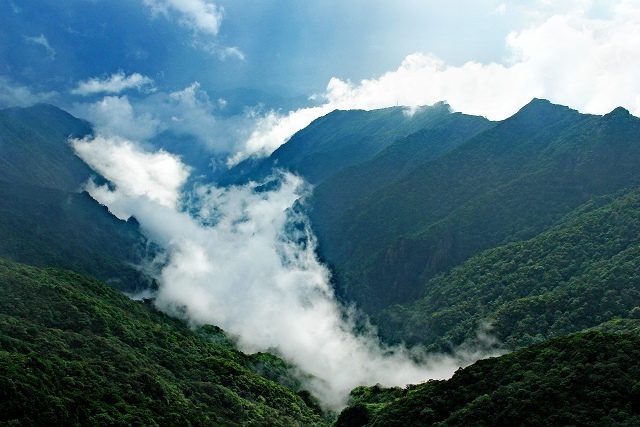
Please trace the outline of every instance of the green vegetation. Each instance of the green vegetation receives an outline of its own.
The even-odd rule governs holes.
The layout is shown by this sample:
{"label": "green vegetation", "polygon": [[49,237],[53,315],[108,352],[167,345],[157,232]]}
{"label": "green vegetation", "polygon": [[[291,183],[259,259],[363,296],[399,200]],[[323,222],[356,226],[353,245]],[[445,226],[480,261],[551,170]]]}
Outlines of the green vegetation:
{"label": "green vegetation", "polygon": [[479,361],[467,368],[459,370],[447,381],[430,381],[422,385],[410,386],[403,390],[376,387],[353,390],[351,405],[343,411],[335,427],[392,426],[465,426],[598,426],[634,426],[640,424],[640,336],[612,334],[601,332],[586,332],[552,339],[500,357]]}
{"label": "green vegetation", "polygon": [[[587,115],[536,99],[511,118],[498,123],[451,112],[445,103],[423,109],[410,118],[402,108],[367,111],[337,111],[313,122],[265,160],[248,160],[222,177],[228,183],[266,177],[276,166],[299,173],[318,186],[307,206],[320,242],[320,254],[334,269],[338,295],[370,312],[384,339],[444,351],[475,340],[477,332],[488,328],[512,354],[477,362],[449,379],[402,388],[359,387],[351,392],[351,402],[336,421],[336,426],[466,426],[557,425],[630,426],[640,424],[640,187],[640,120],[619,108],[604,116]],[[216,326],[191,327],[88,277],[65,270],[36,267],[60,267],[93,276],[123,291],[139,291],[151,284],[135,267],[153,249],[140,234],[136,220],[120,221],[84,193],[73,193],[92,173],[67,146],[66,137],[90,134],[90,126],[51,106],[41,105],[32,108],[0,110],[0,258],[0,280],[0,425],[327,425],[329,420],[287,363],[265,352],[247,356],[234,348],[234,341]],[[179,144],[171,135],[164,135],[167,144]]]}
{"label": "green vegetation", "polygon": [[145,256],[152,253],[135,220],[121,221],[109,213],[106,207],[99,204],[86,193],[69,193],[64,191],[22,184],[13,184],[0,181],[0,257],[41,267],[55,267],[68,269],[93,276],[125,292],[134,292],[150,287],[150,280],[135,266],[140,264]]}
{"label": "green vegetation", "polygon": [[93,279],[64,270],[51,269],[43,270],[0,259],[0,425],[53,425],[86,426],[98,425],[221,426],[309,426],[325,424],[312,397],[305,391],[295,392],[257,374],[258,371],[270,377],[292,382],[286,363],[266,354],[248,356],[230,347],[230,341],[218,328],[207,326],[194,332],[184,323],[155,311],[143,303],[130,300],[115,290]]}
{"label": "green vegetation", "polygon": [[426,281],[484,250],[511,242],[529,239],[552,227],[568,214],[595,196],[611,194],[621,189],[640,185],[640,120],[620,108],[605,116],[591,116],[535,99],[514,116],[477,135],[456,148],[420,166],[404,177],[363,197],[319,234],[322,255],[334,267],[342,295],[355,301],[369,313],[377,312],[395,303],[409,303],[419,297]]}
{"label": "green vegetation", "polygon": [[481,324],[489,322],[493,325],[493,333],[509,347],[513,348],[541,341],[549,337],[583,330],[613,319],[640,317],[640,251],[640,191],[634,191],[614,197],[596,198],[574,213],[564,223],[528,241],[513,243],[478,254],[455,268],[428,281],[419,300],[405,307],[397,305],[385,310],[379,320],[383,335],[392,340],[426,344],[435,349],[446,349],[452,344],[472,339]]}
{"label": "green vegetation", "polygon": [[491,127],[493,123],[482,117],[470,116],[459,113],[454,113],[443,116],[428,127],[399,140],[383,150],[370,160],[347,168],[337,173],[317,187],[314,191],[309,212],[317,234],[323,236],[330,224],[334,222],[349,208],[353,206],[361,199],[376,190],[404,177],[423,164],[434,159],[447,152],[479,133]]}

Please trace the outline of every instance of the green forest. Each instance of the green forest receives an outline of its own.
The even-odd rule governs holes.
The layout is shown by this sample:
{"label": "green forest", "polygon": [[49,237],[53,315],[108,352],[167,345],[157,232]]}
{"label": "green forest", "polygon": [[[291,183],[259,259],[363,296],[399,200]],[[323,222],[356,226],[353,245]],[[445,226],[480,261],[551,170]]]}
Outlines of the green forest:
{"label": "green forest", "polygon": [[[288,374],[288,364],[267,354],[245,355],[234,348],[233,343],[218,327],[206,326],[195,329],[140,302],[131,300],[118,291],[89,277],[58,269],[41,269],[0,259],[0,282],[3,288],[0,303],[0,419],[3,425],[80,426],[114,425],[201,426],[211,425],[230,426],[264,426],[325,425],[318,403]],[[297,392],[280,384],[278,380],[289,386],[298,386]]]}

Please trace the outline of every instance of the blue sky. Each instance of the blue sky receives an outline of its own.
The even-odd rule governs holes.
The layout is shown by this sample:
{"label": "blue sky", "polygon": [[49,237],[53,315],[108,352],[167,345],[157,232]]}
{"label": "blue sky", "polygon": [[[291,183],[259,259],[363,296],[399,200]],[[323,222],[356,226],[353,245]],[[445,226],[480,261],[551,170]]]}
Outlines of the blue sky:
{"label": "blue sky", "polygon": [[[484,62],[501,59],[504,53],[504,38],[513,24],[495,11],[502,3],[495,1],[452,1],[443,6],[441,2],[419,1],[358,0],[340,1],[261,0],[257,1],[153,0],[7,0],[0,5],[0,57],[2,64],[0,75],[10,76],[17,82],[45,90],[66,91],[77,81],[122,70],[128,73],[136,72],[152,77],[161,85],[174,90],[198,80],[208,91],[240,87],[255,88],[288,95],[316,93],[323,90],[331,77],[355,80],[374,77],[394,68],[409,54],[420,51],[433,53],[453,64],[461,64],[471,59]],[[196,9],[191,16],[175,5],[213,5],[216,9]],[[219,20],[212,26],[195,18],[197,14],[214,16]]]}

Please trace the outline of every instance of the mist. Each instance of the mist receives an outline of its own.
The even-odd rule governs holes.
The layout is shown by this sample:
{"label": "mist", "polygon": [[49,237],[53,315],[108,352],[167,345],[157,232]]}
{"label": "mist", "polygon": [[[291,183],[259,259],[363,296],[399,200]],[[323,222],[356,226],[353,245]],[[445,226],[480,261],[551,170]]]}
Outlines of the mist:
{"label": "mist", "polygon": [[[311,189],[301,178],[288,173],[276,175],[267,183],[221,188],[211,185],[198,185],[178,195],[178,187],[189,169],[176,158],[163,153],[146,153],[129,141],[111,141],[99,136],[95,141],[78,140],[72,141],[77,153],[101,174],[112,178],[112,186],[98,186],[90,182],[87,187],[92,196],[123,218],[133,215],[140,222],[143,232],[165,250],[158,275],[159,287],[156,296],[156,306],[167,313],[181,317],[194,324],[215,324],[237,339],[240,349],[246,352],[271,351],[290,362],[307,375],[305,385],[330,408],[338,409],[346,404],[350,390],[359,385],[401,386],[434,378],[448,378],[458,368],[495,353],[489,350],[467,348],[452,355],[426,355],[400,347],[389,347],[380,342],[374,329],[361,321],[363,315],[352,308],[341,306],[335,298],[328,269],[319,262],[316,253],[316,241],[307,219],[294,205],[303,202]],[[164,182],[141,179],[141,170],[159,174],[162,166],[173,173],[174,179],[165,182],[167,189],[163,193],[157,188]],[[126,168],[122,168],[118,160],[123,153],[133,153]],[[149,189],[139,188],[147,183]]]}

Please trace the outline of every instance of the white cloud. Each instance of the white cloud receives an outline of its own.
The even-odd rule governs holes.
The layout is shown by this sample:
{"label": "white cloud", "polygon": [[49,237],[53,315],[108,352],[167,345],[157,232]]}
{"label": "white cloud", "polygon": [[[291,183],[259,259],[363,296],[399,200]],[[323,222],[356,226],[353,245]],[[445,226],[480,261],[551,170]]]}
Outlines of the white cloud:
{"label": "white cloud", "polygon": [[[74,139],[70,141],[77,155],[114,185],[117,193],[110,192],[106,186],[100,188],[90,183],[89,188],[93,196],[102,203],[108,205],[114,201],[116,193],[119,198],[137,198],[144,197],[162,206],[174,209],[178,207],[181,189],[189,175],[189,168],[180,162],[179,158],[163,151],[152,153],[146,152],[134,142],[118,137],[107,137],[99,135],[94,137],[89,136],[82,139]],[[112,212],[122,218],[127,218],[131,213],[114,205]]]}
{"label": "white cloud", "polygon": [[90,121],[94,125],[94,129],[97,133],[109,136],[117,136],[132,140],[140,141],[148,139],[156,135],[163,127],[162,122],[149,113],[135,111],[127,96],[107,96],[101,100],[91,104],[76,104],[72,110],[74,114]]}
{"label": "white cloud", "polygon": [[10,4],[12,8],[14,14],[18,14],[22,12],[22,9],[17,6],[13,1],[10,1]]}
{"label": "white cloud", "polygon": [[217,155],[225,155],[239,151],[255,126],[255,118],[244,115],[223,118],[215,115],[217,111],[225,107],[225,102],[210,100],[207,92],[203,90],[197,81],[181,90],[170,92],[155,92],[149,96],[137,99],[131,99],[125,95],[121,96],[106,96],[102,100],[91,103],[76,103],[71,110],[72,114],[92,122],[97,133],[109,136],[117,136],[136,141],[148,141],[163,131],[169,131],[179,135],[191,135],[210,152]]}
{"label": "white cloud", "polygon": [[179,24],[191,30],[194,36],[191,42],[192,46],[202,50],[210,54],[216,55],[222,60],[229,58],[245,59],[244,53],[236,46],[231,47],[220,45],[216,39],[225,15],[224,8],[208,0],[143,0],[143,3],[149,7],[154,14],[160,14],[170,19],[173,14],[177,14]]}
{"label": "white cloud", "polygon": [[224,47],[219,50],[218,54],[221,60],[224,60],[229,57],[234,57],[238,59],[243,60],[245,59],[245,56],[243,52],[237,47]]}
{"label": "white cloud", "polygon": [[26,107],[41,102],[47,102],[52,100],[59,95],[56,91],[44,92],[36,92],[31,88],[20,84],[5,76],[0,76],[0,107],[14,107],[12,106]]}
{"label": "white cloud", "polygon": [[218,34],[224,15],[224,9],[207,0],[143,0],[144,4],[151,8],[154,13],[160,13],[168,15],[170,10],[176,12],[181,16],[179,20],[181,24],[190,28],[195,31],[214,36]]}
{"label": "white cloud", "polygon": [[103,93],[118,94],[128,89],[136,89],[141,92],[145,87],[147,91],[154,91],[154,80],[148,77],[137,73],[126,76],[123,71],[120,71],[105,79],[93,78],[79,82],[77,87],[71,91],[72,94],[85,96],[94,94]]}
{"label": "white cloud", "polygon": [[607,16],[589,17],[591,2],[577,1],[566,4],[557,14],[545,15],[538,13],[532,18],[535,25],[510,33],[506,40],[510,56],[502,63],[482,63],[471,61],[459,66],[451,66],[432,54],[415,53],[406,57],[399,68],[375,79],[363,80],[357,84],[335,78],[329,82],[325,96],[327,103],[321,107],[300,110],[284,115],[271,114],[263,118],[245,145],[245,149],[231,158],[230,163],[236,163],[252,153],[268,154],[284,142],[296,131],[306,126],[314,119],[334,109],[375,109],[399,104],[408,106],[429,105],[446,100],[454,110],[498,120],[510,116],[534,97],[544,98],[589,113],[604,114],[618,106],[627,107],[634,115],[640,115],[640,54],[640,3],[636,0],[620,0],[609,8]]}
{"label": "white cloud", "polygon": [[49,59],[53,60],[55,59],[56,51],[50,45],[46,37],[42,34],[40,36],[34,37],[25,37],[26,42],[43,46],[46,50],[49,56]]}
{"label": "white cloud", "polygon": [[[184,210],[170,208],[168,203],[159,206],[146,197],[135,196],[146,193],[139,190],[120,191],[120,183],[114,193],[105,188],[89,187],[90,193],[114,210],[134,215],[148,236],[167,250],[168,259],[159,277],[160,288],[156,296],[156,306],[172,314],[183,316],[197,324],[214,324],[239,337],[241,348],[248,352],[274,350],[283,357],[316,377],[307,386],[335,410],[345,404],[349,391],[357,385],[378,383],[389,386],[420,382],[430,378],[447,378],[458,368],[490,354],[481,350],[465,349],[452,356],[429,356],[409,353],[405,348],[385,348],[371,330],[356,334],[352,313],[345,313],[337,303],[330,285],[328,271],[315,256],[315,242],[305,218],[290,209],[295,201],[306,194],[307,188],[299,177],[283,175],[280,188],[267,191],[256,191],[257,184],[223,189],[212,186],[201,186],[190,196],[196,202]],[[116,160],[130,155],[112,147],[107,149],[106,157]],[[103,151],[91,146],[93,156],[106,155]],[[422,363],[417,363],[412,356],[422,358]],[[131,175],[126,170],[117,174]]]}
{"label": "white cloud", "polygon": [[257,120],[255,128],[245,143],[234,155],[230,156],[227,162],[230,167],[253,155],[262,156],[267,156],[285,142],[297,131],[307,126],[315,119],[329,113],[335,108],[330,104],[322,105],[324,106],[302,109],[285,116],[281,116],[273,111],[262,117]]}

